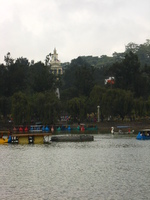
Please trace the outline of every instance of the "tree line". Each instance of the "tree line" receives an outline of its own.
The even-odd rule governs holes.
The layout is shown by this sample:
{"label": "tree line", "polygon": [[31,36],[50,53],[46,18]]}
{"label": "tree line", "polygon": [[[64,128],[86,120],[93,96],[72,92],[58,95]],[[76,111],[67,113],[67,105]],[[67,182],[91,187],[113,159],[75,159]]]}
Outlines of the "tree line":
{"label": "tree line", "polygon": [[[150,115],[150,66],[149,62],[150,56],[145,63],[145,65],[141,64],[137,51],[129,50],[131,51],[126,51],[121,60],[117,60],[106,67],[104,66],[98,67],[85,59],[85,57],[79,57],[71,61],[65,69],[63,75],[58,77],[50,72],[50,67],[46,63],[38,62],[37,63],[29,62],[27,58],[18,58],[14,60],[9,52],[4,58],[5,64],[0,64],[0,110],[1,120],[7,120],[11,116],[15,124],[30,124],[31,122],[40,121],[46,124],[54,124],[60,119],[61,115],[68,115],[72,121],[80,121],[91,120],[91,116],[97,117],[97,106],[100,105],[100,117],[102,121],[109,118],[121,118],[123,121],[125,117],[132,119],[145,117]],[[115,77],[115,84],[104,84],[104,80],[109,77]],[[55,88],[59,88],[60,92],[60,100],[57,96]],[[142,54],[148,55],[148,52],[143,50]],[[150,45],[147,44],[148,48]]]}

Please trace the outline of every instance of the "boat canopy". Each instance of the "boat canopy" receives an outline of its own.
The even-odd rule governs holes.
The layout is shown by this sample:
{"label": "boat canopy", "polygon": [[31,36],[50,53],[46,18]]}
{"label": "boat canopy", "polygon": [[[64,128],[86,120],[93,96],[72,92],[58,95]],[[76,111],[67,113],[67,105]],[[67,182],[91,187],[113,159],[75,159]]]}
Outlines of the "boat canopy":
{"label": "boat canopy", "polygon": [[121,129],[126,128],[130,128],[130,126],[117,126],[117,128]]}
{"label": "boat canopy", "polygon": [[140,132],[145,132],[150,131],[150,129],[144,129],[140,130]]}

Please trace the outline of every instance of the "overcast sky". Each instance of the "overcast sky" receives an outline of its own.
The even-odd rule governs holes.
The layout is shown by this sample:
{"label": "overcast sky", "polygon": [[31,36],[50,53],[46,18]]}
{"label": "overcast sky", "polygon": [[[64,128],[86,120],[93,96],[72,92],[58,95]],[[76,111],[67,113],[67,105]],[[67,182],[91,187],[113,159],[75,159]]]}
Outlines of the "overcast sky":
{"label": "overcast sky", "polygon": [[4,63],[4,56],[9,52],[11,53],[11,57],[15,59],[21,57],[26,57],[29,61],[33,60],[36,62],[40,61],[44,62],[46,55],[53,52],[54,48],[56,47],[59,59],[62,62],[69,62],[73,59],[79,56],[89,56],[87,55],[97,56],[106,55],[110,56],[115,52],[125,52],[125,45],[131,42],[138,44],[142,44],[146,42],[146,39],[150,39],[150,0],[0,0],[0,63]]}

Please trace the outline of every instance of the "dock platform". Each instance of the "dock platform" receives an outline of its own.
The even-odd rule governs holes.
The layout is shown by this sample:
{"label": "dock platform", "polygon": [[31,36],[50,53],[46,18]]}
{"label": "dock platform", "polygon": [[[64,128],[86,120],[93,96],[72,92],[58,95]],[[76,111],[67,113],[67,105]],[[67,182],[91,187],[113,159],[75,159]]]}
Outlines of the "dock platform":
{"label": "dock platform", "polygon": [[12,139],[12,143],[25,144],[43,144],[44,142],[44,138],[47,137],[51,136],[53,134],[51,133],[25,133],[17,134],[18,133],[14,134],[11,135]]}

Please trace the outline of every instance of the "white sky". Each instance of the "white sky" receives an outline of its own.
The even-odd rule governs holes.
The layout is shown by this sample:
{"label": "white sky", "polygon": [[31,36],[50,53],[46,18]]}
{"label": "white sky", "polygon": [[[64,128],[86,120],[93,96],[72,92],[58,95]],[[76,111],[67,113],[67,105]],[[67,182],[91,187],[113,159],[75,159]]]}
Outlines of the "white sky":
{"label": "white sky", "polygon": [[11,57],[15,59],[21,57],[26,57],[29,61],[33,60],[36,62],[40,61],[44,62],[46,55],[53,52],[54,48],[56,47],[59,59],[62,62],[69,62],[73,59],[79,56],[86,56],[90,55],[95,56],[107,55],[110,56],[115,52],[125,52],[125,47],[129,42],[133,42],[137,44],[142,44],[146,42],[146,39],[150,39],[150,0],[0,0],[0,63],[4,63],[4,56],[9,52],[11,53]]}

